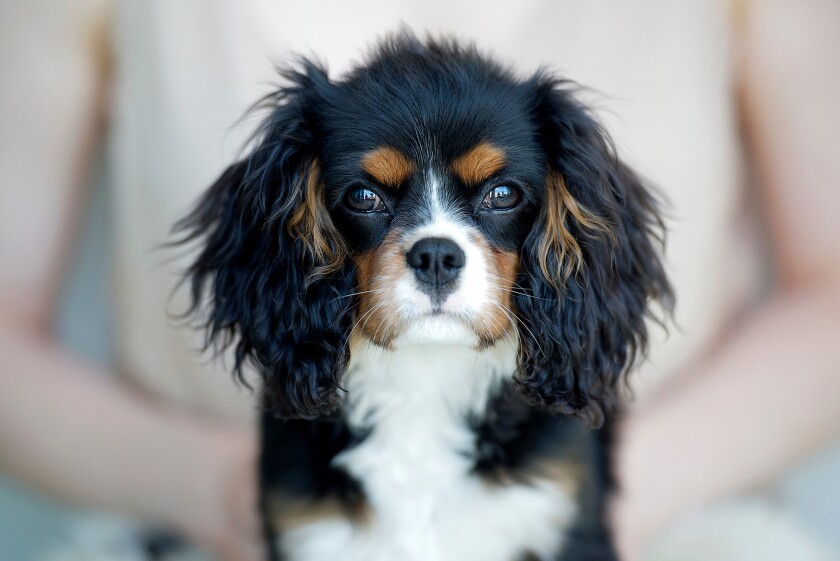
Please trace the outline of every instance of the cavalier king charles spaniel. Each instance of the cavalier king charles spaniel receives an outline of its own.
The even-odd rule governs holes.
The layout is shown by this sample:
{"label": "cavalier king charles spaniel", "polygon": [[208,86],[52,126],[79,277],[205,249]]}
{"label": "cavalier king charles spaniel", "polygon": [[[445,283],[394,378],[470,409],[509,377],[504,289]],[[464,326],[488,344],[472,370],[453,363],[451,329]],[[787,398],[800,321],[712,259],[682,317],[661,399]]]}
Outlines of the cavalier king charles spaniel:
{"label": "cavalier king charles spaniel", "polygon": [[210,346],[234,348],[238,373],[246,362],[261,374],[262,403],[261,509],[272,559],[294,561],[569,561],[616,559],[604,508],[610,492],[610,422],[621,399],[624,375],[647,345],[646,321],[655,302],[669,307],[671,292],[661,260],[662,223],[655,198],[617,157],[609,138],[568,82],[542,72],[523,79],[469,47],[449,40],[421,41],[405,33],[383,42],[366,62],[335,82],[320,65],[304,60],[283,74],[286,84],[257,105],[270,110],[246,157],[226,170],[178,227],[183,241],[201,244],[188,272],[194,313],[203,320]]}

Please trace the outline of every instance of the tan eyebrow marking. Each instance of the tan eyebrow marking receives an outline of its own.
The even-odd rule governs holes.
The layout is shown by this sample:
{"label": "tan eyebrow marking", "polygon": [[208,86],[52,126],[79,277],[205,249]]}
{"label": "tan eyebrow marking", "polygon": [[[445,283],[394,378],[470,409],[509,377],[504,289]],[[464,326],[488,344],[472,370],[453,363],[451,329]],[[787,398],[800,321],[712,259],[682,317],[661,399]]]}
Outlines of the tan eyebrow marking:
{"label": "tan eyebrow marking", "polygon": [[462,181],[470,185],[475,185],[487,179],[497,172],[506,164],[505,152],[486,141],[483,141],[464,154],[453,161],[452,168]]}
{"label": "tan eyebrow marking", "polygon": [[362,159],[362,166],[363,170],[370,174],[376,181],[384,185],[397,186],[403,182],[412,174],[416,171],[415,165],[402,152],[390,147],[384,146],[365,153]]}

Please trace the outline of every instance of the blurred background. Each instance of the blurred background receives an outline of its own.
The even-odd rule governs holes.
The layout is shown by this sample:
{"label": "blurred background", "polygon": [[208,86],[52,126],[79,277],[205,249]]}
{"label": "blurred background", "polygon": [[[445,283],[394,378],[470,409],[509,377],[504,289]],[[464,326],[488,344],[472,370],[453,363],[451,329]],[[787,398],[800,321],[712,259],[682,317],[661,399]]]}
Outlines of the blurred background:
{"label": "blurred background", "polygon": [[619,153],[669,201],[667,264],[677,293],[676,328],[658,333],[647,362],[630,379],[634,391],[616,465],[623,492],[614,509],[618,542],[627,560],[840,560],[840,64],[840,4],[832,0],[686,0],[434,2],[131,1],[82,0],[70,2],[0,0],[0,561],[195,559],[255,561],[261,556],[254,505],[255,397],[232,381],[224,364],[200,353],[202,337],[171,319],[186,303],[176,284],[188,256],[162,248],[172,225],[241,151],[258,118],[246,109],[279,82],[274,63],[288,64],[297,53],[322,59],[336,79],[381,36],[403,26],[418,33],[447,33],[471,41],[524,77],[544,66],[587,87],[582,94],[614,137]]}

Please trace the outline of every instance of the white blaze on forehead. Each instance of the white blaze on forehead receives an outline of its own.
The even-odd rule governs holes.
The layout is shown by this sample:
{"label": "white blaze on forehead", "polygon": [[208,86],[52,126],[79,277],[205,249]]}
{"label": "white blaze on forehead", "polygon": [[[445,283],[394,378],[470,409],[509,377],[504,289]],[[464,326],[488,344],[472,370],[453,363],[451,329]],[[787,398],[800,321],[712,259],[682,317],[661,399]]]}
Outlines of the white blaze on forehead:
{"label": "white blaze on forehead", "polygon": [[451,201],[446,199],[443,187],[443,182],[439,174],[432,169],[428,169],[426,173],[427,193],[427,201],[429,213],[432,221],[438,218],[447,216],[448,215],[453,218],[457,218],[457,211]]}
{"label": "white blaze on forehead", "polygon": [[441,199],[441,181],[439,176],[433,170],[429,169],[427,172],[429,191],[429,208],[433,221],[438,215],[442,214],[443,205]]}

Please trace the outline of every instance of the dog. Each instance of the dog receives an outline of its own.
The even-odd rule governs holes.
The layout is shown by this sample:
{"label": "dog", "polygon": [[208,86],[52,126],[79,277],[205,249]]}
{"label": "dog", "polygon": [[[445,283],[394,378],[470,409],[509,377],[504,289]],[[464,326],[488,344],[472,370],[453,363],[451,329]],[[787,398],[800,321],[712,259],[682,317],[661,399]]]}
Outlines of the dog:
{"label": "dog", "polygon": [[365,63],[334,81],[320,64],[304,59],[282,73],[286,84],[257,104],[268,111],[246,157],[229,167],[177,227],[183,242],[201,245],[187,272],[194,314],[205,327],[209,346],[234,349],[238,375],[247,362],[261,374],[262,421],[261,508],[272,559],[294,561],[540,561],[616,560],[604,506],[614,487],[610,469],[611,434],[622,395],[624,375],[647,349],[647,320],[673,299],[661,258],[664,230],[658,200],[617,156],[608,135],[577,95],[577,86],[543,71],[523,79],[477,50],[450,39],[420,40],[405,32],[382,42]]}

